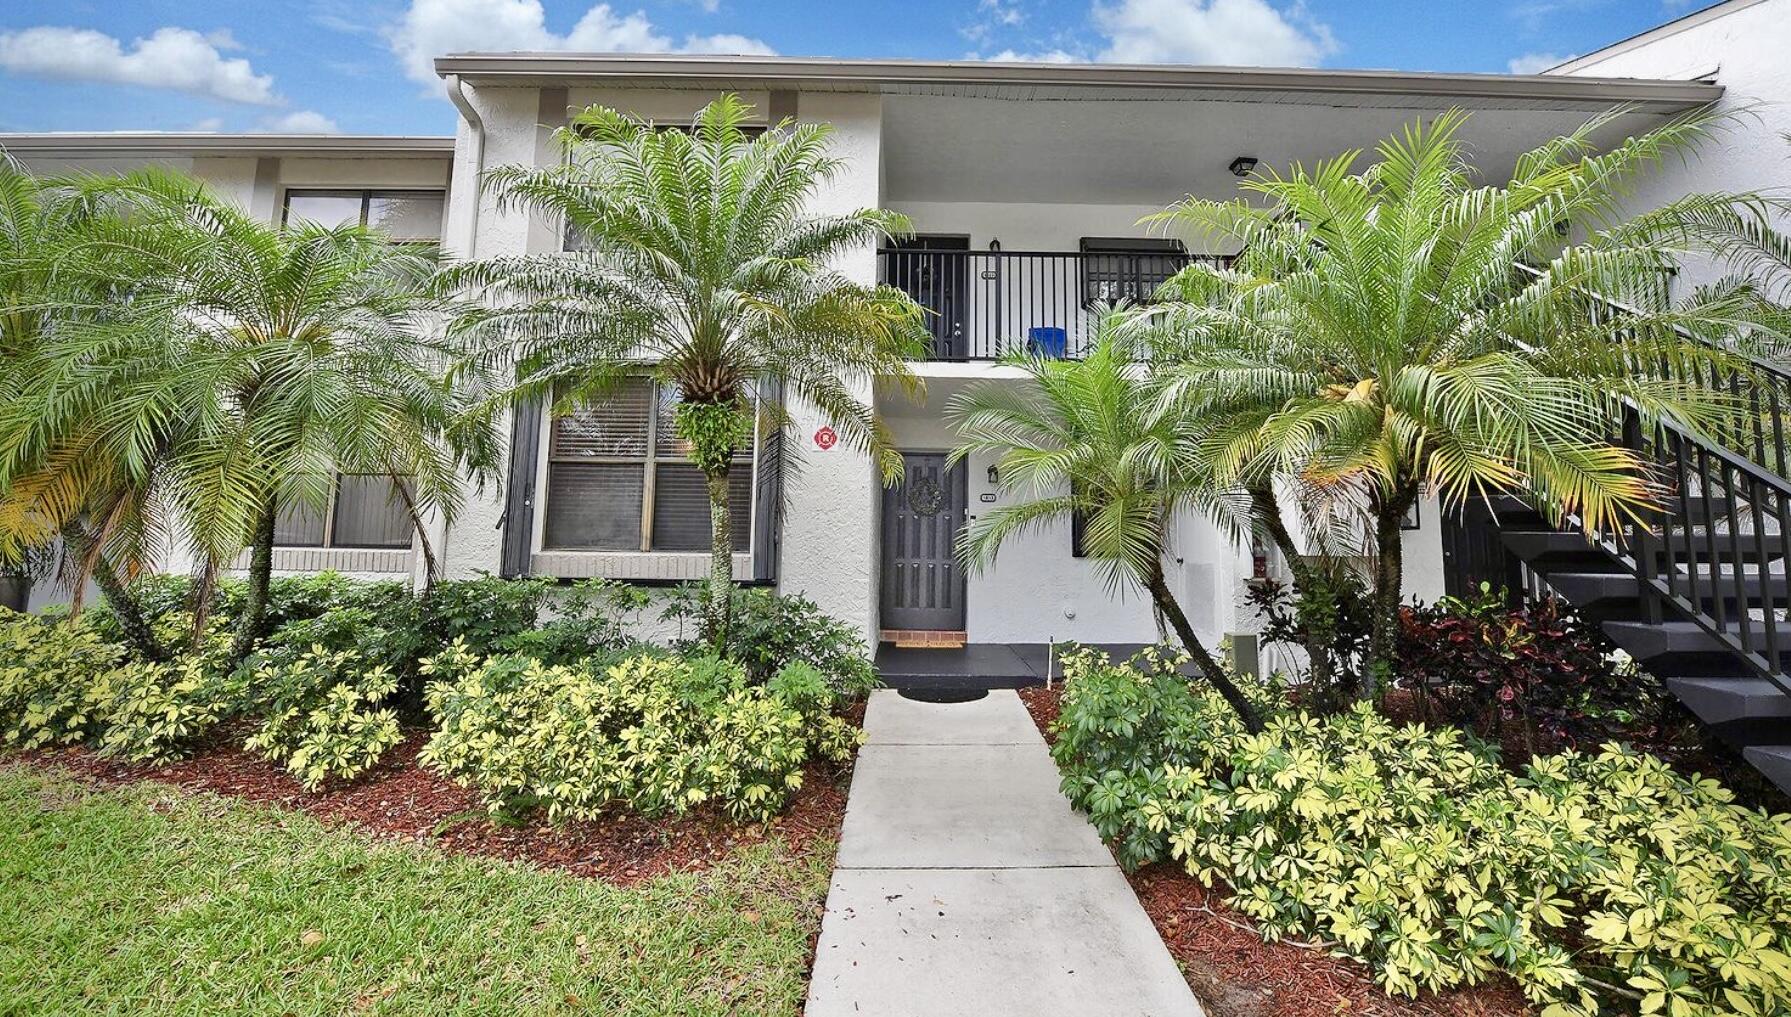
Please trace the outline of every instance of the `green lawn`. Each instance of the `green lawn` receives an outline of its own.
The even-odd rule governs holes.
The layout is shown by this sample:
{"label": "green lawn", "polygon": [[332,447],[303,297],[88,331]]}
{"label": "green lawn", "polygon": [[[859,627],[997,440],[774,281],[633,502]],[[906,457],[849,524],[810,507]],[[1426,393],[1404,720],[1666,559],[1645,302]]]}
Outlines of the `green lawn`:
{"label": "green lawn", "polygon": [[0,765],[0,1015],[103,1013],[208,1014],[795,1014],[804,993],[808,942],[828,880],[826,857],[796,860],[775,844],[757,846],[707,873],[674,876],[629,889],[484,859],[448,856],[429,847],[378,843],[323,827],[311,817],[148,784],[102,791],[22,764]]}

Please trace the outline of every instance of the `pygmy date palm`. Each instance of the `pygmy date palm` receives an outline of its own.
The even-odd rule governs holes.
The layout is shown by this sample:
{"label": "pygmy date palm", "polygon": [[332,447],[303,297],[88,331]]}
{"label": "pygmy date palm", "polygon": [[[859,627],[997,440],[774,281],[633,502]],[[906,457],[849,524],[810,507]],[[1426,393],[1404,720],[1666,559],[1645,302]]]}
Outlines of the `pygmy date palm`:
{"label": "pygmy date palm", "polygon": [[751,107],[729,94],[703,108],[689,129],[665,129],[612,109],[591,106],[556,134],[566,158],[552,167],[503,166],[487,176],[502,205],[540,213],[565,226],[572,251],[484,260],[448,273],[446,282],[483,293],[488,304],[461,322],[480,372],[499,370],[505,404],[551,399],[555,413],[601,400],[632,374],[649,374],[677,391],[676,428],[706,480],[711,510],[711,568],[706,597],[705,636],[716,646],[726,645],[733,579],[727,476],[733,454],[753,434],[755,393],[775,387],[826,417],[844,446],[875,456],[887,481],[899,475],[901,462],[884,427],[862,395],[877,376],[917,384],[905,363],[920,356],[927,338],[918,306],[898,291],[855,283],[829,265],[839,256],[908,229],[904,216],[872,208],[831,215],[813,212],[810,205],[841,163],[828,153],[832,131],[827,125],[782,123],[754,136]]}
{"label": "pygmy date palm", "polygon": [[154,310],[113,300],[122,280],[97,266],[85,241],[91,224],[112,211],[87,199],[73,182],[41,179],[0,156],[0,575],[17,570],[40,572],[55,561],[56,542],[60,539],[63,578],[78,599],[91,578],[117,617],[125,637],[141,655],[154,660],[165,653],[126,584],[145,564],[151,543],[163,532],[152,493],[156,480],[153,467],[140,457],[95,447],[92,428],[74,427],[58,443],[43,443],[34,404],[45,396],[67,399],[44,356],[48,349],[83,338],[90,348],[104,347],[109,337],[159,327]]}
{"label": "pygmy date palm", "polygon": [[969,568],[989,567],[1007,540],[1082,516],[1084,551],[1112,593],[1129,586],[1141,587],[1177,634],[1203,677],[1215,686],[1252,732],[1262,727],[1256,711],[1198,637],[1167,581],[1163,563],[1175,522],[1185,511],[1203,512],[1229,530],[1238,531],[1240,506],[1229,504],[1201,457],[1200,421],[1162,397],[1162,384],[1136,369],[1136,345],[1122,338],[1106,317],[1085,360],[1079,362],[1012,355],[1007,362],[1027,372],[1029,384],[997,381],[977,383],[951,399],[948,414],[958,434],[953,463],[974,455],[994,456],[1003,489],[1022,500],[980,515],[964,534],[961,550]]}
{"label": "pygmy date palm", "polygon": [[[1521,156],[1505,184],[1477,186],[1461,133],[1466,115],[1451,111],[1379,143],[1373,164],[1357,170],[1360,153],[1250,178],[1237,201],[1189,198],[1154,219],[1169,227],[1242,252],[1231,266],[1195,263],[1170,282],[1134,325],[1156,343],[1159,369],[1179,379],[1179,404],[1204,422],[1206,451],[1224,484],[1248,486],[1275,474],[1364,492],[1375,561],[1370,674],[1384,681],[1392,664],[1402,577],[1400,521],[1425,487],[1452,503],[1502,490],[1529,495],[1557,519],[1572,515],[1596,533],[1648,507],[1656,491],[1639,456],[1613,442],[1626,406],[1646,427],[1661,419],[1705,431],[1730,410],[1721,397],[1686,379],[1701,372],[1657,368],[1722,361],[1724,354],[1689,337],[1731,331],[1751,301],[1743,290],[1726,287],[1678,304],[1669,299],[1667,270],[1690,233],[1680,224],[1722,208],[1759,221],[1767,204],[1753,196],[1692,195],[1625,222],[1618,213],[1625,185],[1655,162],[1713,130],[1708,115],[1689,116],[1600,152],[1591,139],[1615,114]],[[1597,313],[1588,291],[1635,307],[1625,316]]]}
{"label": "pygmy date palm", "polygon": [[[339,474],[392,476],[416,519],[429,510],[451,517],[463,500],[461,469],[483,478],[496,447],[489,430],[466,422],[462,396],[444,381],[449,358],[430,328],[448,308],[430,292],[434,252],[395,244],[381,233],[359,226],[275,225],[258,221],[177,174],[147,172],[120,179],[87,181],[87,189],[129,210],[90,227],[87,243],[110,270],[130,280],[129,304],[164,309],[158,327],[52,336],[37,353],[37,369],[55,383],[28,387],[6,410],[53,459],[74,447],[101,449],[111,458],[142,460],[139,476],[155,478],[155,498],[203,563],[198,607],[204,608],[210,577],[248,546],[249,588],[231,652],[239,661],[263,633],[277,514],[282,503],[322,506]],[[72,507],[47,500],[52,515]]]}

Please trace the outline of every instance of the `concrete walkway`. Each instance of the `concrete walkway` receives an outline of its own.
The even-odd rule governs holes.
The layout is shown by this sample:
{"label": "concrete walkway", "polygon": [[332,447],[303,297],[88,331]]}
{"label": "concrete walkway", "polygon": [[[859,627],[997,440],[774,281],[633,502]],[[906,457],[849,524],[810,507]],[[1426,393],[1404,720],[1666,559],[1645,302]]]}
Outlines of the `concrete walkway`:
{"label": "concrete walkway", "polygon": [[1110,853],[1058,789],[1060,776],[1018,695],[1002,689],[969,704],[929,704],[907,700],[890,691],[874,692],[866,717],[868,740],[858,757],[808,999],[806,1017],[1001,1017],[1199,1016],[1201,1009]]}

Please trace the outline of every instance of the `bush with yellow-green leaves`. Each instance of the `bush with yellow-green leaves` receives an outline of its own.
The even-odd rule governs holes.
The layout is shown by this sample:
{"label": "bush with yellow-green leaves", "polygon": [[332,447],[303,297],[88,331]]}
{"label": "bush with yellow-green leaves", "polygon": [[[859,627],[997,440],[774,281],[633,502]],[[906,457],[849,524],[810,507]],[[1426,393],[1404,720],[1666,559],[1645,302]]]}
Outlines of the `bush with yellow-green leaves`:
{"label": "bush with yellow-green leaves", "polygon": [[1387,992],[1407,996],[1509,974],[1548,1017],[1622,1011],[1682,1017],[1729,1014],[1753,1017],[1791,1012],[1791,817],[1743,808],[1715,781],[1685,778],[1657,758],[1611,743],[1596,753],[1537,757],[1514,773],[1502,765],[1497,749],[1457,729],[1394,724],[1365,705],[1333,718],[1283,712],[1250,737],[1218,696],[1193,687],[1162,662],[1115,665],[1092,653],[1065,661],[1067,680],[1053,748],[1068,793],[1128,865],[1173,860],[1206,884],[1229,884],[1233,907],[1253,919],[1264,938],[1314,937],[1367,964]]}
{"label": "bush with yellow-green leaves", "polygon": [[386,751],[403,741],[398,715],[391,703],[398,689],[398,679],[387,664],[368,662],[358,649],[335,651],[316,645],[296,653],[271,655],[255,669],[254,683],[259,701],[260,726],[243,746],[283,765],[312,791],[329,778],[353,778],[375,765]]}
{"label": "bush with yellow-green leaves", "polygon": [[640,654],[609,662],[596,659],[575,665],[551,665],[523,656],[478,657],[459,642],[425,663],[428,706],[438,728],[420,758],[462,784],[479,790],[494,812],[544,804],[551,818],[590,818],[617,804],[647,815],[680,814],[707,803],[738,819],[766,819],[780,809],[802,782],[804,764],[813,757],[846,761],[862,736],[857,729],[831,712],[836,699],[824,675],[808,665],[791,665],[764,686],[752,685],[739,665],[716,659]]}
{"label": "bush with yellow-green leaves", "polygon": [[215,726],[226,713],[232,694],[201,656],[170,662],[134,661],[123,647],[105,639],[100,629],[85,618],[69,621],[0,610],[0,736],[8,746],[28,749],[53,744],[93,743],[103,752],[137,762],[160,762],[179,757],[191,741]]}

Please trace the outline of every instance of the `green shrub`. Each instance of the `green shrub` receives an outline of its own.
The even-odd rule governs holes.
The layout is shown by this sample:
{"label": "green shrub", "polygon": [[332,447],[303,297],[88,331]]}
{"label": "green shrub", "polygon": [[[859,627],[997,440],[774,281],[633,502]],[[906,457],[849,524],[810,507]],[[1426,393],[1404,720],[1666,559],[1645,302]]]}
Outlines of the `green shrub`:
{"label": "green shrub", "polygon": [[801,693],[795,703],[750,682],[737,664],[709,659],[637,656],[611,664],[551,665],[523,656],[478,657],[459,641],[423,668],[432,678],[426,697],[439,729],[421,755],[424,762],[482,793],[494,812],[543,803],[551,817],[589,818],[618,803],[648,815],[679,814],[707,802],[740,819],[764,819],[775,813],[801,783],[803,764],[814,755],[844,761],[858,742],[858,731],[830,712],[835,699],[823,681],[817,694],[813,677],[792,672],[784,685]]}
{"label": "green shrub", "polygon": [[86,619],[74,622],[0,610],[0,735],[7,745],[28,750],[50,744],[71,744],[94,739],[102,729],[105,704],[96,695],[92,679],[120,667],[128,656],[125,648],[104,638],[99,629]]}
{"label": "green shrub", "polygon": [[534,628],[554,583],[550,578],[504,579],[489,574],[470,580],[438,582],[424,599],[425,626],[431,646],[446,647],[459,639],[476,648],[495,648],[505,639]]}
{"label": "green shrub", "polygon": [[372,767],[388,750],[403,741],[396,711],[388,705],[398,688],[398,680],[385,664],[371,664],[356,650],[331,651],[319,645],[289,661],[266,663],[256,669],[254,682],[262,702],[260,727],[243,746],[281,764],[301,780],[307,789],[317,789],[327,778],[352,778]]}
{"label": "green shrub", "polygon": [[629,644],[628,625],[648,603],[647,592],[637,587],[607,579],[588,579],[573,584],[553,605],[554,617],[543,624],[499,638],[495,647],[502,652],[527,655],[548,663],[574,663],[589,657],[606,656]]}
{"label": "green shrub", "polygon": [[1459,730],[1395,725],[1364,706],[1330,719],[1283,713],[1256,737],[1242,732],[1221,700],[1169,674],[1114,665],[1087,654],[1066,660],[1067,682],[1053,748],[1068,793],[1129,865],[1171,857],[1204,882],[1228,882],[1233,906],[1254,919],[1265,938],[1318,937],[1370,965],[1383,988],[1400,995],[1482,981],[1497,970],[1510,974],[1549,1017],[1631,1008],[1674,1016],[1783,1013],[1791,1003],[1791,818],[1740,808],[1715,781],[1684,779],[1655,758],[1612,744],[1592,756],[1572,752],[1537,758],[1516,775],[1504,769],[1496,749]]}
{"label": "green shrub", "polygon": [[187,656],[170,663],[129,662],[117,669],[91,677],[93,694],[103,713],[103,728],[97,740],[99,751],[135,762],[165,763],[184,756],[193,743],[233,712],[232,705],[241,694],[202,657]]}
{"label": "green shrub", "polygon": [[[741,663],[754,681],[764,683],[792,663],[806,663],[818,669],[838,695],[848,698],[860,698],[880,684],[861,632],[823,612],[814,602],[799,596],[782,596],[764,587],[736,590],[726,656]],[[702,618],[702,601],[707,589],[701,584],[685,584],[671,597],[664,611],[664,619],[695,623]],[[705,653],[709,647],[696,640],[683,640],[678,645],[685,653]]]}

